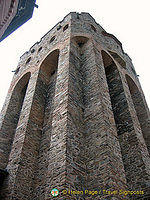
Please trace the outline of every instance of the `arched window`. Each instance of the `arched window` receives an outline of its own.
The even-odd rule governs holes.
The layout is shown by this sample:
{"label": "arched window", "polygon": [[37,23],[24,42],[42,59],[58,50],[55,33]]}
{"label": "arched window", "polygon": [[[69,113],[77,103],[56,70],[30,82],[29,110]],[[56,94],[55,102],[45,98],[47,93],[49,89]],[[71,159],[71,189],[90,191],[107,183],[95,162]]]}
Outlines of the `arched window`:
{"label": "arched window", "polygon": [[0,136],[3,141],[3,145],[0,146],[2,154],[0,154],[0,163],[4,166],[1,166],[1,168],[5,168],[7,165],[8,160],[11,149],[11,147],[15,133],[19,118],[26,92],[28,84],[31,74],[32,73],[28,72],[18,81],[14,89],[13,90],[9,103],[7,109],[4,120],[3,119],[2,125],[0,131]]}

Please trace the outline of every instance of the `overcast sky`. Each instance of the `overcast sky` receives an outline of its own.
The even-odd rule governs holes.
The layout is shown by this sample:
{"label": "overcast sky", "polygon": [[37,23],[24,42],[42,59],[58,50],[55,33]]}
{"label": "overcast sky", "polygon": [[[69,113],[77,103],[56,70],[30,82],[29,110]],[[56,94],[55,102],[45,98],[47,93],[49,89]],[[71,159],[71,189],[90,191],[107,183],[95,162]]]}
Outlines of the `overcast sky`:
{"label": "overcast sky", "polygon": [[150,65],[149,61],[150,53],[149,46],[150,48],[150,0],[91,0],[93,1],[87,0],[77,0],[73,1],[69,0],[56,1],[46,0],[37,0],[36,2],[39,6],[39,8],[34,10],[33,17],[12,34],[0,43],[0,62],[1,66],[0,71],[0,111],[4,102],[13,74],[11,71],[16,69],[20,56],[26,51],[28,51],[33,44],[40,40],[41,37],[47,32],[57,23],[63,19],[69,12],[89,12],[102,27],[108,32],[115,35],[119,39],[123,45],[124,51],[131,57],[146,97],[147,102],[150,108]]}

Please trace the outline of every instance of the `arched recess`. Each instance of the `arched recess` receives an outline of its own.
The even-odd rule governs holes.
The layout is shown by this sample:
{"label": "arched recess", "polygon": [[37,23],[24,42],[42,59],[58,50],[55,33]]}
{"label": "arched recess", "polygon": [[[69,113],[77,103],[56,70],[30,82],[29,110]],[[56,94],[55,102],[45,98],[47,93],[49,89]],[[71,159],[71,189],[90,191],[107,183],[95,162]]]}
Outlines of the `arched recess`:
{"label": "arched recess", "polygon": [[44,60],[41,65],[40,69],[40,73],[39,74],[44,82],[47,84],[45,85],[48,85],[51,78],[54,73],[55,75],[55,72],[57,72],[58,65],[59,53],[59,49],[55,49],[57,50],[52,51]]}
{"label": "arched recess", "polygon": [[[126,177],[128,188],[129,190],[134,189],[138,190],[139,187],[143,187],[142,183],[145,172],[145,164],[142,157],[144,152],[140,151],[140,146],[138,138],[134,128],[133,123],[129,109],[121,78],[120,73],[117,68],[113,60],[109,54],[104,51],[101,51],[102,55],[105,71],[110,97],[111,103],[118,135],[118,137],[121,149],[122,158],[124,166]],[[135,88],[130,86],[130,87],[131,91]]]}
{"label": "arched recess", "polygon": [[106,52],[102,50],[102,56],[105,69],[105,72],[108,86],[109,90],[110,97],[113,111],[115,121],[117,129],[118,135],[120,135],[126,132],[131,132],[133,129],[133,125],[127,102],[124,91],[120,75],[116,65],[111,57]]}
{"label": "arched recess", "polygon": [[109,50],[110,55],[124,68],[126,68],[126,63],[116,52],[110,51]]}
{"label": "arched recess", "polygon": [[42,129],[47,105],[49,100],[49,96],[53,96],[54,95],[53,91],[49,91],[53,89],[55,84],[54,84],[56,80],[57,68],[58,66],[59,50],[57,49],[53,51],[48,55],[46,57],[41,64],[39,71],[38,77],[35,90],[34,101],[33,107],[32,111],[34,116],[34,123],[36,123],[39,127],[40,125],[40,129]]}
{"label": "arched recess", "polygon": [[[52,108],[52,102],[54,97],[55,91],[55,87],[57,75],[58,62],[59,58],[59,50],[57,49],[53,51],[44,59],[44,60],[42,63],[40,68],[39,73],[37,84],[36,91],[39,100],[37,102],[39,101],[39,106],[40,108],[41,106],[44,113],[43,114],[42,124],[44,122],[45,125],[43,125],[43,132],[45,127],[47,123],[48,118],[49,119]],[[44,98],[39,98],[42,97]]]}
{"label": "arched recess", "polygon": [[129,89],[134,106],[139,121],[143,136],[149,152],[150,154],[150,125],[148,114],[148,109],[147,111],[142,97],[142,96],[138,88],[135,83],[132,79],[131,77],[126,74],[126,76],[125,74],[126,79]]}
{"label": "arched recess", "polygon": [[118,136],[118,139],[120,144],[122,157],[123,162],[126,176],[126,178],[131,188],[133,183],[134,185],[134,174],[133,167],[134,167],[136,171],[136,163],[131,165],[131,160],[135,159],[136,157],[138,161],[138,156],[136,152],[132,153],[130,153],[130,149],[132,149],[134,145],[135,144],[130,144],[130,140],[136,142],[133,136],[133,133],[134,129],[132,119],[129,110],[128,105],[122,83],[121,77],[116,65],[113,60],[109,54],[102,50],[101,52],[104,65],[104,66],[109,92],[112,108],[112,110],[114,117],[116,127]]}
{"label": "arched recess", "polygon": [[53,102],[55,94],[55,90],[57,75],[58,64],[59,58],[59,49],[55,49],[57,50],[52,51],[43,61],[40,67],[39,73],[36,86],[34,100],[33,111],[34,117],[34,121],[42,131],[41,132],[42,134],[40,142],[37,168],[34,185],[35,189],[35,193],[34,191],[35,197],[37,193],[39,193],[39,197],[40,199],[44,199],[44,197],[45,193],[44,193],[46,181],[46,177],[48,166],[48,157],[50,145],[50,140],[52,124]]}
{"label": "arched recess", "polygon": [[26,92],[28,84],[31,74],[32,73],[28,72],[19,80],[14,88],[10,99],[9,102],[5,116],[2,122],[2,124],[0,132],[0,138],[2,142],[0,144],[0,168],[5,168],[7,165],[9,156],[11,149],[11,147],[15,133],[19,118],[22,107]]}

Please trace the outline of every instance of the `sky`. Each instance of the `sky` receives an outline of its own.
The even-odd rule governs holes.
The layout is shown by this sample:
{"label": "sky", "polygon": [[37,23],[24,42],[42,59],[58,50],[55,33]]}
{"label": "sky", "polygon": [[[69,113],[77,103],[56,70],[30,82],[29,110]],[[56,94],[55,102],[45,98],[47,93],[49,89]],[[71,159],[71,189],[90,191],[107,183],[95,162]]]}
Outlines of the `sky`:
{"label": "sky", "polygon": [[0,88],[0,111],[2,107],[13,76],[13,72],[12,71],[16,69],[20,56],[30,49],[33,44],[40,40],[41,37],[66,16],[69,12],[87,12],[91,14],[96,21],[98,23],[109,33],[113,34],[119,39],[123,46],[124,51],[131,57],[136,71],[139,76],[139,80],[142,86],[147,102],[150,108],[150,66],[149,59],[150,53],[149,49],[150,45],[150,0],[128,0],[124,1],[118,0],[94,0],[90,1],[86,0],[77,0],[73,1],[69,0],[56,1],[46,0],[37,0],[36,3],[39,7],[34,9],[33,17],[13,33],[0,43]]}

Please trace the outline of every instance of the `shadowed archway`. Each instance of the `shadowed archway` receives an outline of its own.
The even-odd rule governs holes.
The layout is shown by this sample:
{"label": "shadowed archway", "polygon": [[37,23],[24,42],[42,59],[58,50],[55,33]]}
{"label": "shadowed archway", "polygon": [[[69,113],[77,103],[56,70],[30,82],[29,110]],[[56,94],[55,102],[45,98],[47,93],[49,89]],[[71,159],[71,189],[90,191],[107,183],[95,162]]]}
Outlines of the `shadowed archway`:
{"label": "shadowed archway", "polygon": [[9,156],[11,150],[11,146],[13,142],[14,137],[16,130],[22,107],[29,81],[31,74],[30,72],[29,72],[24,75],[20,79],[17,83],[13,90],[6,112],[5,117],[1,126],[0,131],[0,137],[2,141],[2,142],[0,145],[0,153],[1,151],[0,158],[0,168],[2,168],[2,169],[6,167],[8,162]]}
{"label": "shadowed archway", "polygon": [[143,136],[145,140],[145,142],[147,146],[149,153],[150,155],[150,119],[149,119],[147,111],[141,94],[138,88],[134,82],[131,77],[126,74],[126,76],[125,74],[126,79],[129,89],[134,106],[137,116],[139,121]]}
{"label": "shadowed archway", "polygon": [[34,188],[35,192],[34,193],[35,197],[38,193],[39,195],[39,199],[44,199],[45,192],[46,176],[48,168],[49,160],[50,142],[52,127],[52,116],[54,104],[55,91],[56,87],[57,72],[59,57],[59,50],[57,49],[53,51],[43,60],[43,61],[40,67],[37,83],[36,85],[34,101],[35,101],[34,105],[32,105],[36,108],[34,109],[37,113],[37,122],[40,128],[41,132],[41,136],[39,148],[38,153],[38,157],[35,180],[34,184]]}

